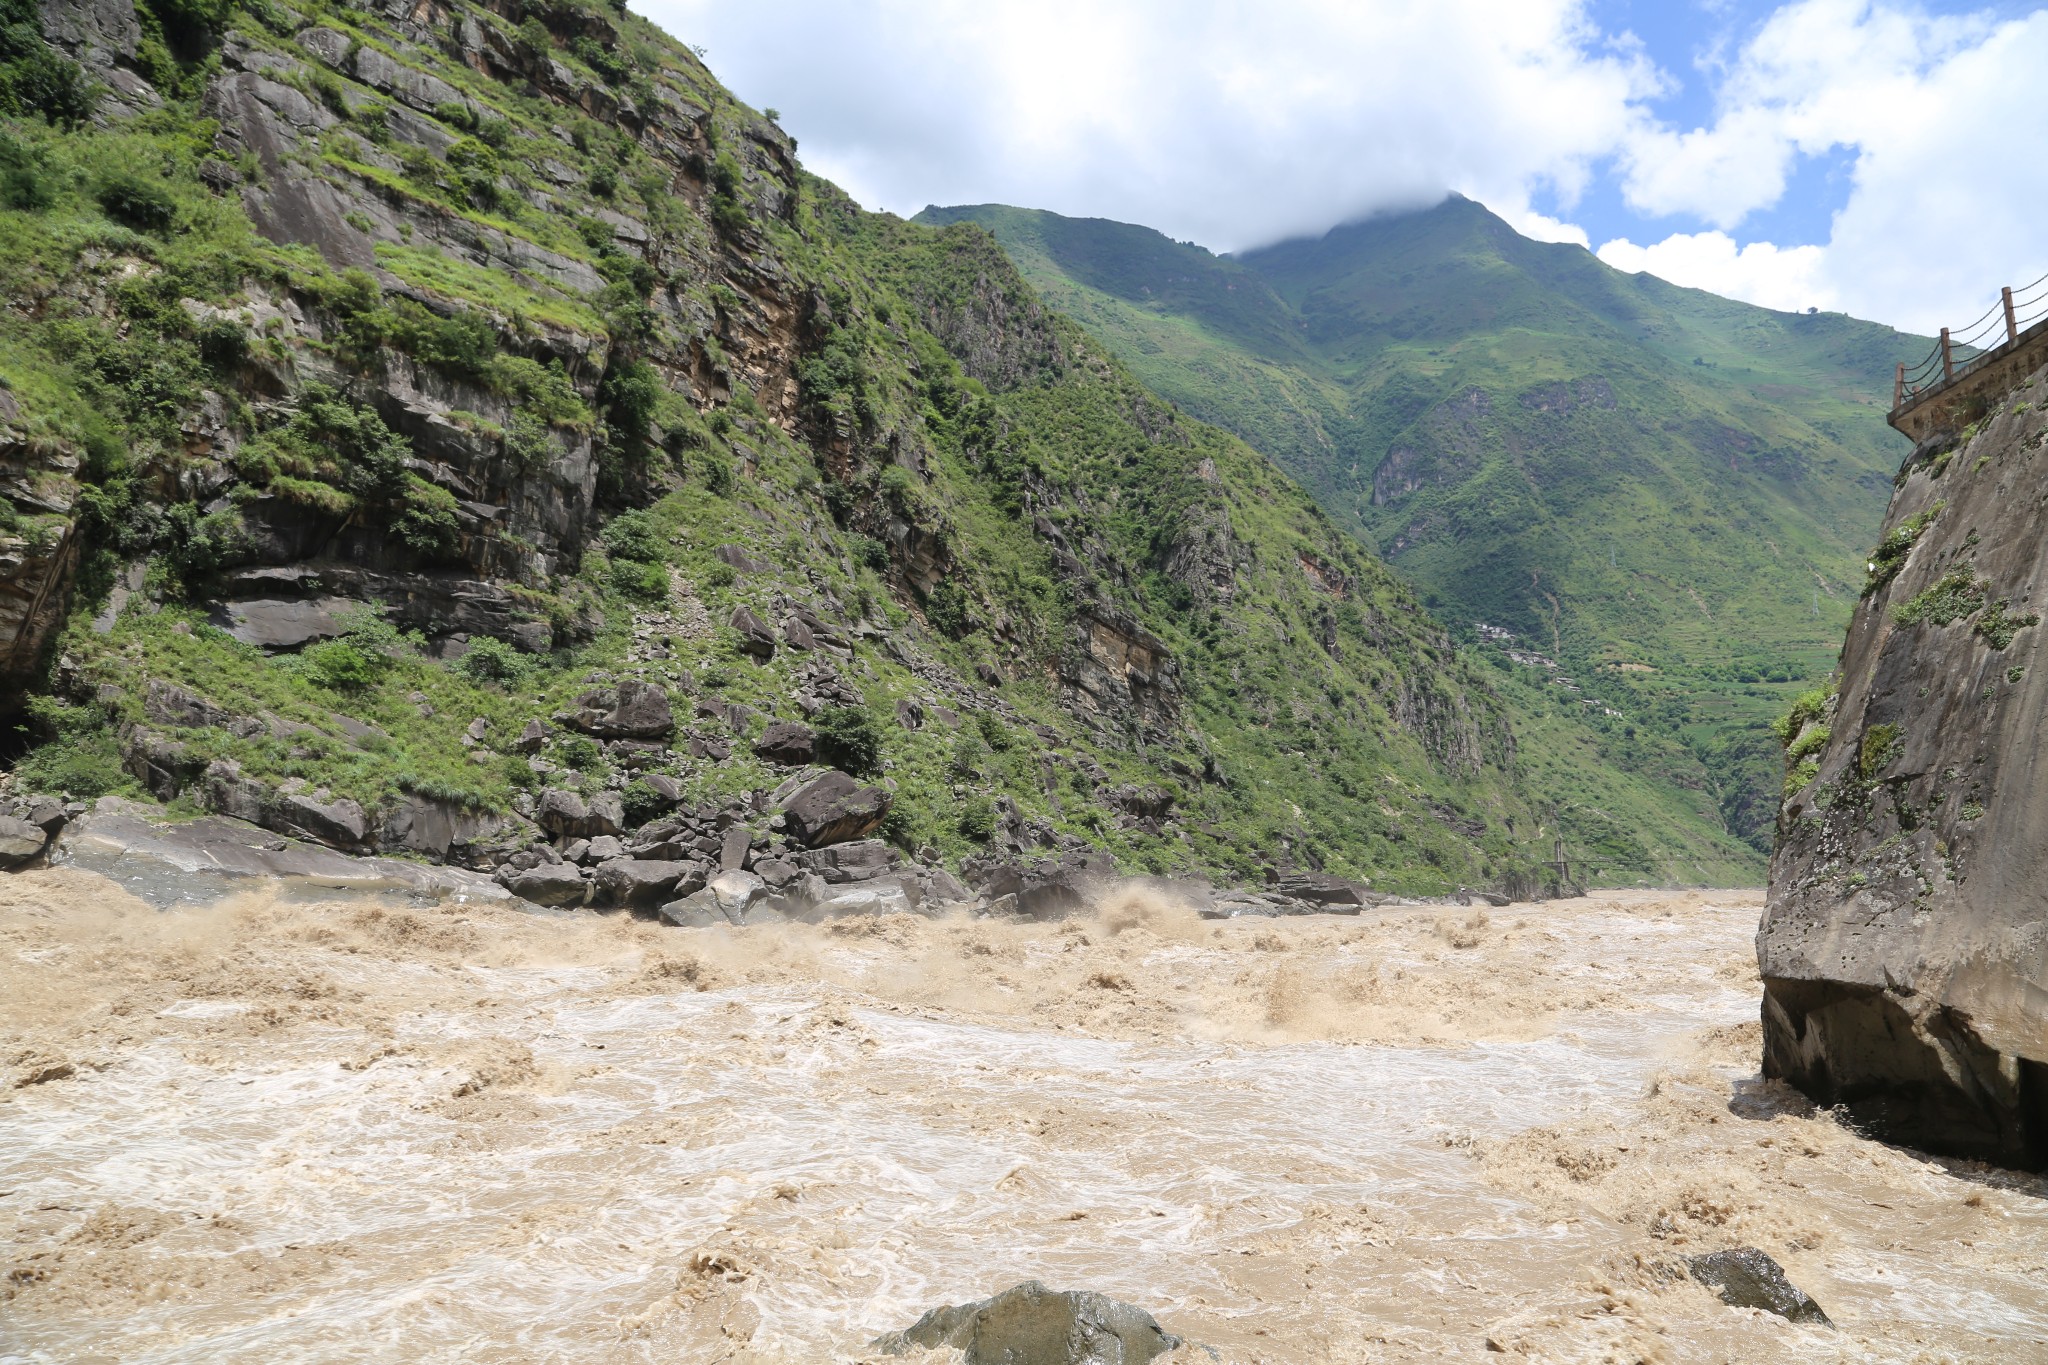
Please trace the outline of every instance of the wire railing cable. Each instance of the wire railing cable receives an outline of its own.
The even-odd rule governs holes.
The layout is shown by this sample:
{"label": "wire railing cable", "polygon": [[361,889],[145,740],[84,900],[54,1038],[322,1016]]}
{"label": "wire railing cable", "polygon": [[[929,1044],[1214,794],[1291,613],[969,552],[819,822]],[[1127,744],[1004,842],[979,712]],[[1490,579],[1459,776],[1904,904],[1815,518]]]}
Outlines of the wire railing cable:
{"label": "wire railing cable", "polygon": [[1898,364],[1895,381],[1895,408],[1941,390],[1972,372],[2032,329],[2048,321],[2048,273],[2025,285],[2001,290],[1999,298],[1985,312],[1961,327],[1944,329],[1928,354],[1915,365]]}

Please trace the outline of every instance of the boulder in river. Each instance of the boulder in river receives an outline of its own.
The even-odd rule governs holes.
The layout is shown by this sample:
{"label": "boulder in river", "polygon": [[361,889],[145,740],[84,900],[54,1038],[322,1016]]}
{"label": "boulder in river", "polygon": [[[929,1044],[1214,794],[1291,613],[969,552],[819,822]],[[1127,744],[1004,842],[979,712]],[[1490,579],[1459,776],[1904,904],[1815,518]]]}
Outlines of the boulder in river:
{"label": "boulder in river", "polygon": [[11,867],[26,863],[41,854],[48,839],[43,829],[27,820],[0,816],[0,867]]}
{"label": "boulder in river", "polygon": [[712,878],[702,889],[662,905],[659,910],[663,918],[682,927],[705,927],[724,923],[739,925],[756,919],[755,908],[770,894],[767,884],[753,873],[737,870],[726,870]]}
{"label": "boulder in river", "polygon": [[1833,1326],[1816,1301],[1789,1281],[1777,1261],[1757,1248],[1737,1248],[1686,1258],[1691,1275],[1731,1306],[1763,1309],[1796,1323],[1811,1322]]}
{"label": "boulder in river", "polygon": [[1182,1345],[1180,1339],[1165,1332],[1149,1312],[1090,1291],[1054,1291],[1037,1281],[1027,1281],[985,1300],[931,1310],[908,1329],[876,1339],[871,1348],[887,1355],[907,1355],[914,1351],[951,1348],[962,1352],[962,1365],[1145,1365]]}
{"label": "boulder in river", "polygon": [[581,906],[588,898],[591,885],[577,866],[567,863],[543,864],[524,870],[509,866],[498,871],[497,880],[515,895],[538,905],[557,907]]}

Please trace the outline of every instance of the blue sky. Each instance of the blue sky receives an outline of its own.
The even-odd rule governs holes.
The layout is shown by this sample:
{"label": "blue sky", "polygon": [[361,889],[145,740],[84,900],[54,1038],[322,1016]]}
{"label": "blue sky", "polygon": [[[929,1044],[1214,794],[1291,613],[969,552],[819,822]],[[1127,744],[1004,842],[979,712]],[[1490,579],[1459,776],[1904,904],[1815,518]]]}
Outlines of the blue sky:
{"label": "blue sky", "polygon": [[[1671,83],[1669,92],[1642,101],[1660,118],[1676,127],[1695,128],[1714,120],[1717,91],[1730,63],[1781,5],[1757,0],[1597,0],[1586,7],[1589,19],[1603,34],[1632,36]],[[1839,145],[1824,153],[1798,156],[1795,173],[1781,201],[1747,215],[1732,236],[1741,244],[1763,240],[1781,245],[1824,244],[1829,240],[1831,219],[1849,200],[1856,149]],[[1632,209],[1626,204],[1611,164],[1569,215],[1597,243],[1620,237],[1662,237],[1675,232],[1698,232],[1712,225],[1689,214],[1655,215]],[[2020,19],[2041,7],[2016,0],[1988,4],[1936,3],[1916,6],[1929,14]],[[1537,208],[1556,217],[1558,210],[1554,196],[1538,196]]]}
{"label": "blue sky", "polygon": [[1779,308],[1832,308],[1922,331],[1976,314],[1999,287],[2048,272],[2048,179],[2014,163],[2013,152],[2048,140],[2048,3],[1870,0],[1042,0],[634,0],[634,7],[708,52],[712,69],[751,104],[778,108],[809,164],[871,207],[909,214],[926,204],[1002,202],[1146,224],[1219,251],[1242,249],[1465,193],[1535,236],[1580,243],[1611,264]]}

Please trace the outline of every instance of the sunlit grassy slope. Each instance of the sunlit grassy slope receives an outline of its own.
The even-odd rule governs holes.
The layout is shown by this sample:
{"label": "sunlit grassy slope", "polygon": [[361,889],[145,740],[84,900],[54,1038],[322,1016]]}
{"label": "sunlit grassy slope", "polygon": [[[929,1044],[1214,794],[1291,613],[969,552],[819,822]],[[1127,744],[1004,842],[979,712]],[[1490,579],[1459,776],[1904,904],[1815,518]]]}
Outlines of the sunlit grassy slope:
{"label": "sunlit grassy slope", "polygon": [[1763,727],[1792,686],[1831,667],[1904,441],[1882,423],[1893,361],[1924,352],[1924,340],[1839,315],[1778,313],[1611,269],[1581,248],[1526,240],[1481,206],[1456,197],[1431,210],[1340,228],[1325,236],[1225,259],[1141,227],[1000,207],[926,210],[927,222],[971,218],[992,229],[1046,296],[1106,340],[1153,389],[1263,448],[1304,482],[1327,511],[1409,575],[1432,607],[1466,632],[1490,622],[1560,661],[1590,719],[1679,738],[1700,762],[1710,804],[1757,849],[1767,847],[1777,771]]}

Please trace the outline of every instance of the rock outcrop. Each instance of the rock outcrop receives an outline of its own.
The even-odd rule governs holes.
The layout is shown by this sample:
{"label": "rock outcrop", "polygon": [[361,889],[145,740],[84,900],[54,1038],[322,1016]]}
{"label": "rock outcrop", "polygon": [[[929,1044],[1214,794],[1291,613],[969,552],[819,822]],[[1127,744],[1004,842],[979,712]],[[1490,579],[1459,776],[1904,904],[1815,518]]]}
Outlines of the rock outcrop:
{"label": "rock outcrop", "polygon": [[2048,370],[2039,371],[1967,430],[1924,441],[1906,462],[1841,658],[1837,696],[1805,716],[1788,742],[1789,775],[1758,951],[1764,986],[1765,1069],[1827,1104],[1841,1104],[1868,1130],[1913,1146],[2033,1168],[2048,1167],[2048,755],[2048,658],[2039,619],[2048,597],[2048,537],[2042,536],[2043,443],[2048,437]]}
{"label": "rock outcrop", "polygon": [[877,1339],[870,1348],[891,1356],[944,1348],[962,1351],[963,1365],[1145,1365],[1182,1345],[1181,1339],[1165,1332],[1151,1313],[1091,1291],[1054,1291],[1037,1281],[1028,1281],[984,1300],[931,1310],[909,1328]]}

